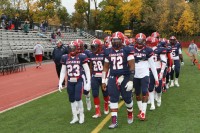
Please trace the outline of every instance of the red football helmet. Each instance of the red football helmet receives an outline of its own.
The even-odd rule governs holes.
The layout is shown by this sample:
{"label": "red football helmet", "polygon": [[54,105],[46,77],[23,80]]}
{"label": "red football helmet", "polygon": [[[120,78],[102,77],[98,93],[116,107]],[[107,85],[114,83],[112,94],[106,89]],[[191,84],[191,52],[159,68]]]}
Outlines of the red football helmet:
{"label": "red football helmet", "polygon": [[124,45],[128,46],[129,44],[130,46],[130,40],[128,39],[124,39]]}
{"label": "red football helmet", "polygon": [[149,37],[151,36],[147,37],[146,42],[148,46],[152,47],[157,46],[158,42],[159,42],[157,38],[153,37]]}
{"label": "red football helmet", "polygon": [[94,39],[91,44],[91,51],[95,54],[96,54],[102,51],[102,44],[101,40],[97,39]]}
{"label": "red football helmet", "polygon": [[171,36],[169,40],[169,41],[171,45],[175,45],[177,40],[175,36]]}
{"label": "red football helmet", "polygon": [[108,36],[104,38],[104,45],[107,49],[111,44],[111,38],[112,37]]}
{"label": "red football helmet", "polygon": [[79,51],[79,53],[83,53],[84,49],[84,42],[80,39],[76,39],[75,42],[77,42],[80,48]]}
{"label": "red football helmet", "polygon": [[158,38],[160,37],[160,34],[157,32],[153,32],[151,35],[151,37]]}
{"label": "red football helmet", "polygon": [[74,41],[70,41],[72,42],[69,44],[69,54],[72,56],[74,56],[79,53],[80,49],[80,44],[79,46],[78,42]]}
{"label": "red football helmet", "polygon": [[124,37],[123,33],[120,32],[116,32],[112,34],[112,40],[111,38],[112,46],[115,50],[119,50],[122,46],[124,41]]}
{"label": "red football helmet", "polygon": [[[141,48],[145,45],[146,41],[146,35],[142,33],[138,33],[135,37],[136,41],[136,46],[139,48]],[[141,46],[138,46],[139,45]]]}

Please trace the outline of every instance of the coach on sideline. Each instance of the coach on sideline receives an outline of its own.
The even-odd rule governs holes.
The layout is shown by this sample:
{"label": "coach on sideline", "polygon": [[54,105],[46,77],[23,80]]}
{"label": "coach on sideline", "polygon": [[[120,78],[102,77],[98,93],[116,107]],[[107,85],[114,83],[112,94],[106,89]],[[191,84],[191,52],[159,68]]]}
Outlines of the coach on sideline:
{"label": "coach on sideline", "polygon": [[[62,65],[60,62],[62,55],[67,54],[68,54],[68,52],[67,47],[66,47],[63,45],[61,40],[60,39],[56,41],[56,45],[58,46],[54,47],[52,55],[52,58],[54,62],[56,67],[56,71],[58,76],[59,79],[60,77],[60,73]],[[65,81],[64,80],[62,85],[64,86],[65,85]]]}

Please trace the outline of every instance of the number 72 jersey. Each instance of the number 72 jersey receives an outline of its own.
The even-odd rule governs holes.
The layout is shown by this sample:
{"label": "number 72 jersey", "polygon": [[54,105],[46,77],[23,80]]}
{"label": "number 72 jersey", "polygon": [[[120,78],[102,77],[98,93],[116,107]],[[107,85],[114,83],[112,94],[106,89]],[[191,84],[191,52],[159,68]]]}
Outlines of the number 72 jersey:
{"label": "number 72 jersey", "polygon": [[128,64],[128,57],[131,56],[133,57],[133,58],[130,59],[134,59],[134,58],[133,53],[133,49],[132,49],[129,47],[123,47],[123,48],[117,51],[112,48],[106,49],[105,52],[105,62],[108,62],[110,66],[110,76],[115,76],[126,75],[130,74],[130,72]]}

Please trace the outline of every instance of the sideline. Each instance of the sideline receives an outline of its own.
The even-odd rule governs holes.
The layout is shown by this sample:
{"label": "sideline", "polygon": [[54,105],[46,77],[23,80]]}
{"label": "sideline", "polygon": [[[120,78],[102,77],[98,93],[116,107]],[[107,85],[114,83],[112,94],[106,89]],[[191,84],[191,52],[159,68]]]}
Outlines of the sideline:
{"label": "sideline", "polygon": [[28,100],[24,102],[17,105],[11,107],[4,110],[0,111],[0,114],[5,112],[16,108],[23,105],[36,100],[43,97],[56,92],[59,91],[57,89],[52,91],[37,97],[30,100]]}
{"label": "sideline", "polygon": [[[111,113],[109,113],[103,120],[95,129],[90,132],[93,133],[98,133],[104,126],[109,120],[111,117]],[[124,101],[121,101],[119,104],[119,108],[117,109],[121,109],[120,108],[124,103]]]}

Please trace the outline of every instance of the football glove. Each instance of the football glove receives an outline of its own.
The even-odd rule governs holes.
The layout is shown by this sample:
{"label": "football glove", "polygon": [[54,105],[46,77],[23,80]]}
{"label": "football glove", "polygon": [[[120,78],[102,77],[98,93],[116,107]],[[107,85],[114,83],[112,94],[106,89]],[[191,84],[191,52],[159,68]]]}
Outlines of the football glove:
{"label": "football glove", "polygon": [[182,67],[184,64],[184,62],[181,62]]}
{"label": "football glove", "polygon": [[58,89],[61,93],[62,91],[62,87],[63,89],[62,84],[60,86],[60,83]]}
{"label": "football glove", "polygon": [[167,72],[170,73],[171,71],[171,67],[168,67]]}
{"label": "football glove", "polygon": [[124,77],[122,74],[117,80],[117,84],[120,85],[121,85],[122,81],[123,83]]}
{"label": "football glove", "polygon": [[162,80],[163,76],[163,72],[160,72],[159,75],[159,80]]}
{"label": "football glove", "polygon": [[126,89],[127,87],[126,91],[131,91],[133,88],[133,81],[128,81],[125,87]]}
{"label": "football glove", "polygon": [[175,68],[175,65],[172,65],[172,70],[176,69]]}
{"label": "football glove", "polygon": [[155,87],[158,87],[159,85],[159,81],[155,81]]}
{"label": "football glove", "polygon": [[86,83],[85,85],[84,83],[84,90],[89,91],[90,91],[91,85],[90,83]]}

